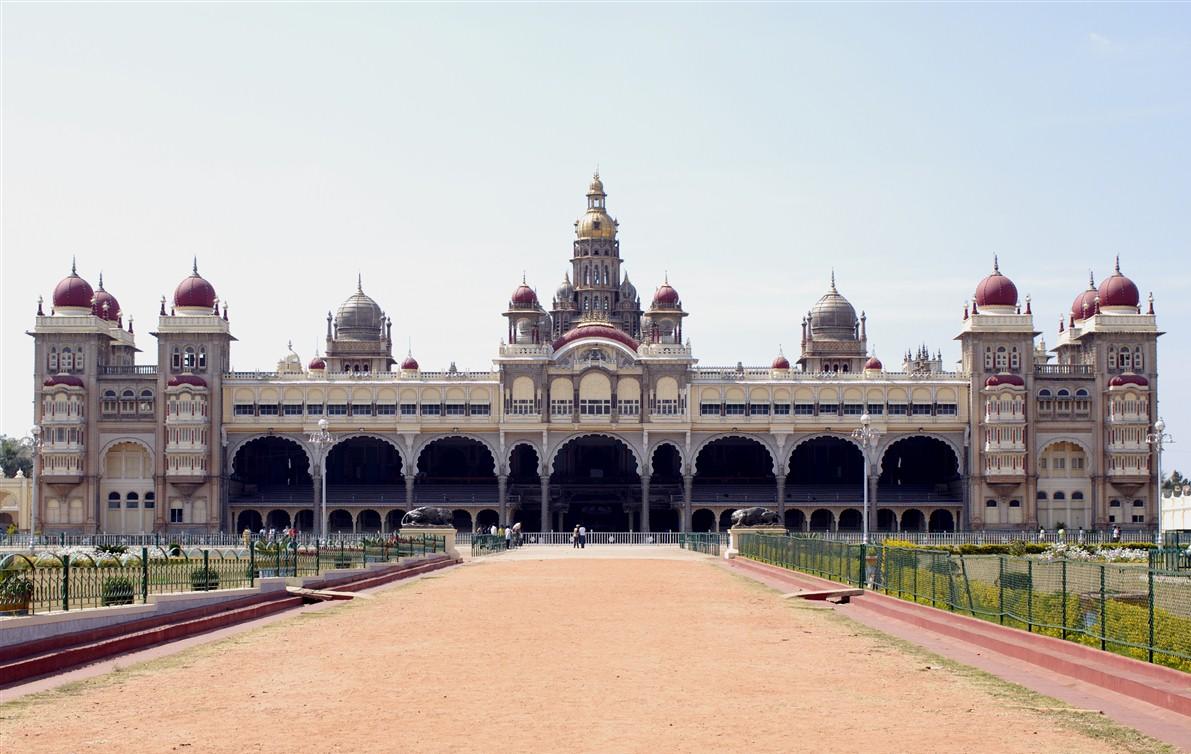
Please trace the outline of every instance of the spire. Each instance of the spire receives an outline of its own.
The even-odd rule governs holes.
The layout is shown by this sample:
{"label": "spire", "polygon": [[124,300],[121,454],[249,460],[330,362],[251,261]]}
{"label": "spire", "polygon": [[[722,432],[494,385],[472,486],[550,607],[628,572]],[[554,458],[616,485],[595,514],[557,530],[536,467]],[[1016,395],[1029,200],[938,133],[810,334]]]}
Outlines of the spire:
{"label": "spire", "polygon": [[71,276],[77,276],[76,261],[76,257],[72,255]]}
{"label": "spire", "polygon": [[103,277],[103,273],[104,272],[100,271],[98,281],[98,290],[102,291],[104,290]]}
{"label": "spire", "polygon": [[998,255],[994,254],[994,274],[1000,274],[999,265],[999,260]]}
{"label": "spire", "polygon": [[831,268],[830,281],[830,289],[832,292],[836,292],[836,283],[835,279],[834,268]]}
{"label": "spire", "polygon": [[358,271],[357,280],[357,293],[363,293],[362,288],[362,273]]}
{"label": "spire", "polygon": [[[37,313],[38,316],[44,316],[43,311],[43,297],[39,294],[37,301],[38,304]],[[1152,299],[1152,293],[1151,296]]]}
{"label": "spire", "polygon": [[1096,286],[1095,287],[1093,271],[1089,269],[1089,290],[1094,290]]}
{"label": "spire", "polygon": [[197,269],[197,256],[194,256],[192,266],[192,275],[197,277],[199,273]]}
{"label": "spire", "polygon": [[[1154,309],[1154,297],[1151,291],[1148,296],[1148,309],[1147,314],[1151,315],[1155,314]],[[39,301],[39,309],[40,307],[40,299]]]}

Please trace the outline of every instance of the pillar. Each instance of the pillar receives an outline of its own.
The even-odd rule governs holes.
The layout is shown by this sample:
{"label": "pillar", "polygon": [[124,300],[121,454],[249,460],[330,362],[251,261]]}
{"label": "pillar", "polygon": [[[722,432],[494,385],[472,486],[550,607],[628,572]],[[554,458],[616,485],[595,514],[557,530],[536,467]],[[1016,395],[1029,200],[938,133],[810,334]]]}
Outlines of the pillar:
{"label": "pillar", "polygon": [[777,497],[777,512],[784,526],[785,519],[786,505],[785,493],[786,479],[785,475],[779,472],[776,477]]}
{"label": "pillar", "polygon": [[[498,486],[498,509],[499,519],[501,523],[508,524],[507,497],[507,475],[503,474],[497,476]],[[475,522],[473,521],[473,529]]]}
{"label": "pillar", "polygon": [[641,532],[650,532],[650,510],[649,497],[650,483],[648,475],[642,475],[641,484]]}
{"label": "pillar", "polygon": [[541,480],[541,503],[540,524],[541,532],[545,533],[550,531],[550,522],[549,513],[550,509],[549,502],[549,480],[547,476],[543,476]]}
{"label": "pillar", "polygon": [[413,509],[414,505],[414,479],[412,475],[407,474],[405,476],[406,500],[407,512]]}
{"label": "pillar", "polygon": [[869,533],[879,530],[878,523],[879,516],[878,514],[877,477],[871,475],[867,480],[870,517],[869,518]]}
{"label": "pillar", "polygon": [[555,511],[555,515],[556,525],[555,530],[562,531],[564,526],[564,520],[565,510],[560,509]]}
{"label": "pillar", "polygon": [[681,531],[687,532],[691,532],[692,519],[693,475],[687,474],[683,476],[683,508],[681,518]]}

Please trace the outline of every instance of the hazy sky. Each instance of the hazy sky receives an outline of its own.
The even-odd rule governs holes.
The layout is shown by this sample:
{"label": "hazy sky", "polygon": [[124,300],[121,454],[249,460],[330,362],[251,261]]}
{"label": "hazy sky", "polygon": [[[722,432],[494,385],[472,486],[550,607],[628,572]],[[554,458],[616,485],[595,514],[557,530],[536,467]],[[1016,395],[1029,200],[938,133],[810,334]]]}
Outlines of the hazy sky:
{"label": "hazy sky", "polygon": [[796,354],[801,316],[825,289],[833,265],[843,294],[868,314],[869,338],[888,367],[922,341],[954,363],[963,304],[999,253],[1003,270],[1028,294],[1047,342],[1092,268],[1099,282],[1117,254],[1144,294],[1153,290],[1161,327],[1162,411],[1178,440],[1166,462],[1191,471],[1191,382],[1180,359],[1191,343],[1191,278],[1186,261],[1191,225],[1191,7],[1184,5],[556,5],[3,4],[2,13],[2,339],[0,433],[26,434],[31,422],[31,328],[38,293],[47,296],[77,254],[80,274],[117,295],[150,362],[157,302],[189,272],[191,256],[230,306],[234,368],[272,368],[290,340],[305,360],[325,332],[325,315],[353,291],[356,276],[392,317],[400,352],[409,338],[423,368],[487,368],[506,326],[500,314],[523,271],[545,301],[561,280],[590,173],[598,163],[619,227],[624,265],[646,301],[666,270],[691,315],[685,326],[702,364],[767,364],[781,345]]}

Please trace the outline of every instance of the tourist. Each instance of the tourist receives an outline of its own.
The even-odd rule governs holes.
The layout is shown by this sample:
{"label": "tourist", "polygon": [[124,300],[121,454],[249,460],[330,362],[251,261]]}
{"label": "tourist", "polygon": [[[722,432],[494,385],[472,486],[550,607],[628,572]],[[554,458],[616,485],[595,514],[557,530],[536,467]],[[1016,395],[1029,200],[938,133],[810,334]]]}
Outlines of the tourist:
{"label": "tourist", "polygon": [[1065,543],[1066,539],[1066,535],[1065,526],[1061,526],[1057,529],[1056,536],[1056,541]]}
{"label": "tourist", "polygon": [[586,535],[587,531],[584,525],[580,524],[578,528],[578,540],[580,549],[585,549]]}
{"label": "tourist", "polygon": [[579,527],[576,525],[573,530],[572,535],[572,545],[574,549],[579,549]]}
{"label": "tourist", "polygon": [[1041,543],[1045,541],[1046,532],[1045,527],[1040,527],[1038,534],[1038,542]]}
{"label": "tourist", "polygon": [[493,536],[497,535],[497,528],[496,524],[492,524],[490,528],[489,534]]}
{"label": "tourist", "polygon": [[1079,544],[1083,544],[1085,540],[1085,536],[1084,531],[1082,525],[1078,530],[1077,536],[1077,540]]}
{"label": "tourist", "polygon": [[1117,543],[1121,542],[1121,531],[1119,526],[1114,525],[1112,532],[1112,542]]}
{"label": "tourist", "polygon": [[511,549],[513,531],[512,527],[507,527],[505,530],[505,549]]}

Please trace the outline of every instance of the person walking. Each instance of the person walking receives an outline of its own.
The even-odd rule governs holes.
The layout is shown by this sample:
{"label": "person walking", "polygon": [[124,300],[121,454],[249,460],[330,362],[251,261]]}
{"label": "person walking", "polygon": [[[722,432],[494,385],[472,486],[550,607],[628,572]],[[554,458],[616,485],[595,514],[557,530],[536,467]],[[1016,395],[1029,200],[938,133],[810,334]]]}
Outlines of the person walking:
{"label": "person walking", "polygon": [[572,543],[573,549],[579,549],[579,526],[576,525],[573,530],[572,535]]}
{"label": "person walking", "polygon": [[1112,542],[1117,543],[1121,542],[1121,531],[1119,526],[1114,525],[1112,532]]}
{"label": "person walking", "polygon": [[1038,542],[1041,543],[1045,541],[1046,530],[1045,527],[1040,527],[1038,534]]}
{"label": "person walking", "polygon": [[512,527],[505,527],[505,549],[511,549],[513,531]]}
{"label": "person walking", "polygon": [[580,549],[585,549],[586,533],[586,528],[581,523],[578,529],[578,535],[579,545]]}

